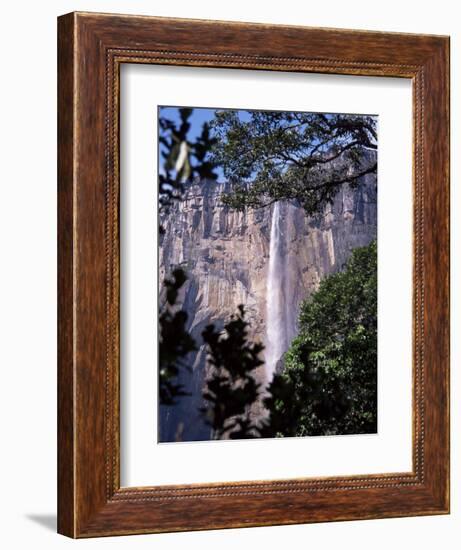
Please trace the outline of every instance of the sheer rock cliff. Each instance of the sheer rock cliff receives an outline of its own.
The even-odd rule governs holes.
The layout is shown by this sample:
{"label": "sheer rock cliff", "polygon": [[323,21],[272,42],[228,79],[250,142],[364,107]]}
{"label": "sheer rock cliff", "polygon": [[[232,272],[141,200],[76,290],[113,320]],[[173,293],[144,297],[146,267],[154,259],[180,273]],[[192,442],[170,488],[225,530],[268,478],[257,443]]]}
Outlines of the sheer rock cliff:
{"label": "sheer rock cliff", "polygon": [[[252,340],[264,343],[266,336],[265,323],[267,300],[266,292],[271,233],[271,219],[274,206],[240,212],[222,204],[221,195],[228,190],[228,184],[204,181],[188,185],[182,199],[176,202],[162,220],[165,233],[160,237],[159,256],[159,282],[161,295],[162,282],[175,266],[181,265],[189,277],[179,298],[188,315],[189,330],[199,342],[204,327],[211,322],[220,327],[235,313],[239,304],[244,304],[250,328],[249,335]],[[283,266],[281,277],[288,314],[285,321],[288,341],[295,336],[299,304],[314,291],[325,276],[342,269],[354,248],[366,245],[377,235],[377,206],[376,177],[371,174],[364,177],[356,189],[345,186],[339,191],[332,205],[327,205],[322,214],[315,217],[307,217],[305,211],[293,202],[285,202],[280,205],[280,226],[283,239],[280,255]],[[174,407],[161,407],[162,423],[161,441],[209,439],[209,430],[200,418],[198,408],[203,405],[201,394],[207,370],[206,354],[203,347],[190,358],[191,373],[183,380],[191,394]],[[257,374],[261,383],[265,383],[265,371],[263,366]]]}

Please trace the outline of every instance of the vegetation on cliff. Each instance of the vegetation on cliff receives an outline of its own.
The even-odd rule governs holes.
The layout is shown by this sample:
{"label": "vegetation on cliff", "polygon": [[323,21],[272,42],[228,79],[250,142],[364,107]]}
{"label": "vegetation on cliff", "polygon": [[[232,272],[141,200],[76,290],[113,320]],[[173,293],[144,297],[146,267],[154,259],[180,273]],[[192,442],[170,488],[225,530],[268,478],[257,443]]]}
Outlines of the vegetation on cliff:
{"label": "vegetation on cliff", "polygon": [[[181,305],[179,295],[188,275],[179,265],[165,281],[161,295],[159,369],[159,397],[161,407],[173,407],[187,394],[184,385],[190,366],[190,356],[205,346],[211,374],[205,380],[202,390],[203,404],[197,412],[210,428],[211,436],[216,439],[374,433],[377,425],[377,273],[376,241],[367,246],[355,249],[343,270],[322,280],[318,290],[302,303],[299,320],[299,333],[283,357],[283,369],[274,375],[268,387],[262,387],[255,379],[254,372],[262,363],[263,345],[249,341],[244,305],[240,305],[235,315],[222,328],[212,322],[202,331],[200,343],[188,331],[188,313]],[[234,111],[216,111],[212,123],[205,122],[194,138],[190,137],[190,118],[194,109],[181,108],[175,121],[160,115],[160,152],[163,159],[159,176],[160,217],[168,215],[172,201],[181,200],[185,184],[195,177],[217,180],[219,172],[230,180],[231,190],[224,199],[228,206],[238,209],[263,207],[279,200],[294,199],[302,205],[307,215],[322,214],[327,203],[331,203],[342,185],[356,186],[360,177],[376,171],[376,122],[375,117],[302,113],[248,112],[244,120]],[[251,412],[258,402],[267,411],[256,421]]]}
{"label": "vegetation on cliff", "polygon": [[318,291],[302,304],[299,322],[299,334],[293,341],[284,358],[284,368],[282,374],[275,378],[269,389],[272,395],[267,404],[271,412],[271,422],[281,435],[322,435],[375,433],[377,428],[377,259],[376,242],[372,242],[369,246],[355,249],[344,270],[321,281]]}
{"label": "vegetation on cliff", "polygon": [[232,190],[224,199],[225,203],[237,209],[265,207],[279,200],[296,200],[310,216],[322,212],[327,203],[331,203],[343,184],[355,187],[363,176],[370,173],[376,173],[377,165],[376,155],[377,143],[376,117],[360,115],[267,111],[249,111],[247,120],[243,120],[235,110],[218,110],[211,125],[215,141],[211,149],[211,158],[213,163],[222,167],[226,179],[232,183]]}
{"label": "vegetation on cliff", "polygon": [[[375,433],[377,425],[377,261],[376,242],[372,242],[369,246],[355,249],[344,270],[321,281],[318,291],[302,304],[299,323],[300,331],[284,358],[284,367],[281,373],[276,374],[266,390],[256,383],[252,373],[264,362],[259,358],[264,346],[248,342],[243,305],[239,309],[238,314],[226,324],[224,331],[219,331],[210,323],[202,333],[214,374],[206,381],[203,394],[206,404],[200,411],[212,429],[213,438],[220,439],[224,437],[237,438],[275,437]],[[170,320],[161,317],[160,364],[160,398],[163,405],[175,404],[169,397],[173,393],[177,399],[181,394],[181,388],[175,387],[171,360],[177,355],[178,361],[187,353],[196,349],[182,322],[176,323],[173,338]],[[262,398],[269,415],[258,424],[252,421],[249,413],[255,402]]]}

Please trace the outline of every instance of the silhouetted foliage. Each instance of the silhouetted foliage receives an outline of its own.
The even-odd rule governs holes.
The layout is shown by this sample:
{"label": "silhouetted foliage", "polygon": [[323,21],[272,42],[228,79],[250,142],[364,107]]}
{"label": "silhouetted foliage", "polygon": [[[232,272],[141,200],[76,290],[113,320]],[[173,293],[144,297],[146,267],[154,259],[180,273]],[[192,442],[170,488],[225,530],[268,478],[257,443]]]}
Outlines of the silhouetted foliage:
{"label": "silhouetted foliage", "polygon": [[217,111],[212,126],[213,134],[217,139],[213,147],[212,161],[223,168],[225,177],[232,183],[232,191],[224,197],[225,204],[241,210],[247,207],[257,208],[267,206],[278,200],[297,200],[309,215],[321,213],[326,203],[331,203],[342,185],[357,186],[360,178],[367,174],[376,172],[377,165],[376,154],[377,145],[376,118],[372,116],[291,112],[255,111],[249,112],[250,121],[242,121],[236,110]]}
{"label": "silhouetted foliage", "polygon": [[[220,332],[212,323],[202,333],[211,370],[203,389],[204,405],[199,412],[210,427],[214,439],[369,433],[376,431],[377,317],[376,242],[354,251],[344,271],[323,280],[318,290],[301,307],[299,333],[284,356],[284,368],[281,374],[276,374],[267,388],[263,388],[254,380],[255,369],[264,363],[260,358],[263,346],[248,341],[248,326],[243,305]],[[219,163],[233,188],[223,201],[234,208],[261,207],[282,199],[296,199],[309,214],[318,214],[335,196],[341,185],[356,186],[363,175],[376,172],[376,121],[373,117],[300,113],[252,112],[250,122],[242,122],[235,111],[217,111],[213,125],[203,124],[200,136],[193,142],[188,139],[192,109],[179,109],[179,123],[160,116],[159,120],[162,166],[159,182],[160,214],[166,214],[173,201],[181,199],[185,184],[195,178],[217,180],[214,170]],[[187,330],[187,313],[178,306],[178,295],[186,280],[186,273],[178,267],[164,283],[165,300],[160,312],[159,383],[160,405],[173,406],[187,393],[181,381],[190,364],[189,354],[198,351],[199,345]],[[252,414],[257,403],[266,407],[269,415],[255,424]]]}
{"label": "silhouetted foliage", "polygon": [[187,312],[175,308],[179,290],[186,281],[186,275],[182,269],[178,268],[172,272],[172,279],[167,279],[163,282],[166,289],[166,302],[159,316],[160,333],[159,352],[159,397],[161,405],[175,405],[179,397],[187,395],[182,384],[178,380],[180,369],[188,369],[185,359],[189,353],[197,350],[196,343],[186,329],[187,319]]}
{"label": "silhouetted foliage", "polygon": [[254,376],[254,370],[264,363],[258,356],[264,348],[260,343],[250,344],[247,340],[247,332],[248,324],[244,318],[245,314],[243,306],[239,306],[239,312],[224,327],[224,332],[217,331],[214,325],[208,325],[202,334],[204,342],[208,345],[208,361],[213,368],[210,376],[206,383],[203,395],[208,404],[200,410],[211,429],[213,439],[232,438],[251,438],[259,436],[257,426],[253,424],[250,418],[250,409],[253,403],[257,400],[260,386],[256,382]]}
{"label": "silhouetted foliage", "polygon": [[[231,438],[240,439],[245,438],[374,433],[377,425],[377,273],[376,243],[372,242],[369,246],[355,249],[344,271],[323,279],[318,291],[301,305],[299,334],[293,341],[284,358],[284,368],[281,374],[276,374],[265,390],[255,380],[253,371],[264,363],[259,357],[264,348],[261,344],[248,342],[248,328],[243,305],[220,332],[212,323],[202,333],[212,371],[204,387],[203,396],[207,404],[199,410],[212,430],[213,439]],[[173,279],[165,281],[167,305],[160,317],[161,334],[160,353],[160,404],[174,405],[179,397],[187,394],[178,382],[179,368],[188,368],[183,359],[199,347],[186,330],[187,313],[180,310],[173,313],[179,291],[186,279],[181,268],[173,271]],[[270,414],[257,424],[251,417],[250,412],[255,403],[261,400]]]}
{"label": "silhouetted foliage", "polygon": [[283,437],[296,436],[298,420],[301,413],[302,405],[295,392],[295,386],[291,380],[279,374],[275,374],[267,389],[266,395],[263,400],[264,406],[269,412],[269,416],[262,423],[259,429],[260,437]]}
{"label": "silhouetted foliage", "polygon": [[[275,437],[375,433],[377,425],[377,265],[376,242],[354,251],[344,270],[323,280],[318,291],[302,304],[300,316],[300,332],[284,357],[285,365],[281,374],[276,374],[265,391],[255,384],[250,371],[263,362],[259,361],[249,370],[239,356],[242,345],[242,339],[225,339],[221,341],[213,326],[208,329],[213,338],[204,338],[212,349],[213,365],[219,364],[220,368],[208,384],[205,393],[213,407],[204,409],[215,422],[213,426],[216,439],[227,435],[232,438],[259,437]],[[256,425],[247,413],[260,398],[270,415]],[[229,378],[238,389],[249,380],[249,391],[233,394],[230,390]],[[245,410],[246,416],[237,418]]]}
{"label": "silhouetted foliage", "polygon": [[300,333],[293,341],[285,357],[284,373],[275,377],[269,388],[271,395],[265,402],[270,411],[269,428],[277,434],[298,436],[370,433],[375,433],[377,428],[377,260],[376,241],[367,246],[355,249],[344,271],[323,279],[318,291],[302,304],[300,316]]}
{"label": "silhouetted foliage", "polygon": [[[180,120],[178,124],[164,116],[159,116],[159,141],[161,145],[160,152],[163,160],[162,169],[159,174],[159,197],[160,211],[166,213],[174,200],[180,199],[184,191],[184,184],[190,181],[195,176],[204,179],[217,180],[217,175],[214,171],[215,165],[211,161],[210,152],[216,141],[210,134],[210,129],[207,123],[203,123],[201,135],[193,142],[187,137],[191,127],[189,120],[193,112],[193,108],[178,108]],[[160,224],[160,232],[163,233],[164,229]]]}

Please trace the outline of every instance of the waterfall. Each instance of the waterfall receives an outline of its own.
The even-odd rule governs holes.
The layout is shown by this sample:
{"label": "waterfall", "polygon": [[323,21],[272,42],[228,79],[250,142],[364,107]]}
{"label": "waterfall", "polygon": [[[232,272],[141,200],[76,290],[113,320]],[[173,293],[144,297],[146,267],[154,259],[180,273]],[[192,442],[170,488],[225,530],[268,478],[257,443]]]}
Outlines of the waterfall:
{"label": "waterfall", "polygon": [[289,319],[290,313],[287,304],[286,288],[287,284],[286,233],[287,228],[286,217],[286,209],[287,205],[278,201],[274,204],[271,223],[269,259],[266,288],[266,331],[265,354],[265,364],[267,379],[270,383],[277,366],[278,362],[289,347],[288,335]]}

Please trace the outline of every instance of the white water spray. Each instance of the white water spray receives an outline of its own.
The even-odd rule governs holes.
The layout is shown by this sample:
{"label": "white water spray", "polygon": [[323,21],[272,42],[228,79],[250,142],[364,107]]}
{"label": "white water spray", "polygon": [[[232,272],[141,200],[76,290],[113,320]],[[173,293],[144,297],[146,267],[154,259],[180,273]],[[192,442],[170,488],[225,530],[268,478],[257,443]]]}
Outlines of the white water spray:
{"label": "white water spray", "polygon": [[286,224],[284,218],[284,205],[277,201],[273,208],[271,226],[269,260],[266,291],[266,331],[265,354],[265,364],[267,379],[270,383],[276,369],[277,363],[288,349],[288,311],[286,300],[286,259],[285,255],[286,245]]}

